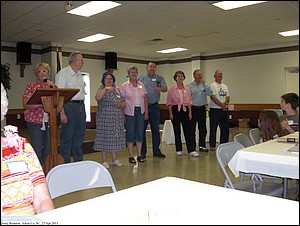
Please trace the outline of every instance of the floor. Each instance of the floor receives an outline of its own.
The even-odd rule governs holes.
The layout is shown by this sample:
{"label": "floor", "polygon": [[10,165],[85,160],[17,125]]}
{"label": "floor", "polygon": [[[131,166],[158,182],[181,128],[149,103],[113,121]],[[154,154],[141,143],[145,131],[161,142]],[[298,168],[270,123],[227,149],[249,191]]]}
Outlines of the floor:
{"label": "floor", "polygon": [[[120,190],[143,183],[167,176],[172,176],[219,186],[223,186],[225,178],[218,164],[215,151],[211,151],[207,153],[199,153],[200,157],[190,157],[187,153],[185,144],[183,144],[184,149],[182,157],[176,156],[175,145],[161,144],[161,151],[166,155],[165,159],[154,157],[152,155],[151,132],[147,131],[147,138],[148,152],[146,160],[144,163],[134,164],[128,162],[128,151],[126,150],[117,154],[117,157],[123,165],[120,167],[110,165],[109,169],[117,189]],[[103,189],[92,189],[85,191],[76,192],[54,199],[54,203],[56,208],[76,202],[88,199],[93,197],[112,192],[108,189]],[[244,133],[248,135],[249,128],[241,128],[235,127],[230,129],[230,136],[229,141],[233,141],[233,136],[239,133]],[[101,163],[101,152],[93,152],[92,153],[84,154],[84,160],[93,160]],[[95,136],[95,130],[86,130],[86,134],[85,141],[90,144],[93,140]],[[299,192],[290,192],[288,198],[294,200],[297,196]],[[28,136],[26,130],[20,131],[20,135],[24,136]],[[233,182],[238,181],[240,178],[235,178],[231,173]],[[141,197],[133,197],[134,201],[143,198]],[[111,164],[111,156],[108,154],[108,160]],[[87,145],[84,147],[92,147],[92,145]]]}

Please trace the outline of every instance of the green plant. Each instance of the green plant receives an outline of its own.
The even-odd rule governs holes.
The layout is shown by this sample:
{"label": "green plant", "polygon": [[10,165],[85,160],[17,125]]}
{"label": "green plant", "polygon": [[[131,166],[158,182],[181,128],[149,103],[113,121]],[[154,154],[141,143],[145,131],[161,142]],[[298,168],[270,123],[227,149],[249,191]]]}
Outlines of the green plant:
{"label": "green plant", "polygon": [[6,91],[10,90],[11,88],[11,80],[12,82],[10,71],[9,72],[10,68],[10,64],[8,63],[4,63],[6,64],[1,64],[1,82],[3,85]]}

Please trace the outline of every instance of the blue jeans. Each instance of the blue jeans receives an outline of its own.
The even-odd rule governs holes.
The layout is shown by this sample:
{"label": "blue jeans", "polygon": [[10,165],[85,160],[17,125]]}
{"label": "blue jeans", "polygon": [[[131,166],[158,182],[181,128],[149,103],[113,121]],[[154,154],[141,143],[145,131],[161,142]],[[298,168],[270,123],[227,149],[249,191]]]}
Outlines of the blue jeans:
{"label": "blue jeans", "polygon": [[148,106],[148,111],[149,119],[144,121],[144,138],[143,140],[141,153],[146,156],[147,150],[146,143],[147,145],[146,136],[146,130],[148,125],[148,121],[150,122],[152,137],[152,143],[153,155],[156,155],[161,153],[160,148],[159,150],[160,142],[160,134],[159,130],[160,116],[160,110],[158,102],[157,104],[149,105]]}
{"label": "blue jeans", "polygon": [[126,139],[127,143],[140,142],[144,141],[143,140],[144,124],[144,114],[141,114],[141,108],[139,107],[135,107],[134,112],[134,116],[131,116],[125,115],[126,119],[126,125],[125,123],[126,133]]}
{"label": "blue jeans", "polygon": [[65,163],[69,163],[71,160],[71,154],[73,157],[75,162],[83,160],[83,155],[82,146],[84,139],[85,135],[86,123],[86,115],[84,103],[74,103],[70,102],[64,105],[64,110],[68,120],[66,124],[61,124],[60,142],[60,146],[59,153],[63,158]]}
{"label": "blue jeans", "polygon": [[45,130],[41,130],[42,126],[42,124],[38,124],[31,122],[27,122],[27,126],[29,133],[30,138],[30,142],[33,148],[36,153],[41,165],[44,165],[45,160],[47,156],[50,152],[50,130],[48,126],[48,123],[45,123]]}

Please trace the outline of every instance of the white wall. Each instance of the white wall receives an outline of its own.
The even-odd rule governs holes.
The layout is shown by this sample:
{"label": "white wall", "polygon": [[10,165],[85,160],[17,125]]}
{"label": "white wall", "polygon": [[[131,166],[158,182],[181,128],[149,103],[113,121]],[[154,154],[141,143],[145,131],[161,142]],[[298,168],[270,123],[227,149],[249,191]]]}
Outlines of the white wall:
{"label": "white wall", "polygon": [[295,66],[299,65],[299,51],[292,51],[294,52],[289,52],[269,54],[222,59],[208,61],[204,61],[204,72],[208,82],[212,82],[214,71],[219,68],[223,71],[223,82],[228,84],[231,98],[231,103],[242,104],[251,104],[256,103],[265,104],[275,104],[280,103],[280,97],[285,91],[285,67]]}
{"label": "white wall", "polygon": [[[254,103],[263,104],[277,104],[280,100],[280,96],[284,93],[285,87],[284,81],[285,77],[284,67],[288,67],[299,66],[299,51],[288,52],[228,58],[212,60],[198,61],[176,64],[165,64],[157,66],[157,73],[164,76],[168,86],[175,84],[173,77],[176,70],[183,70],[186,76],[185,85],[193,80],[192,72],[199,67],[204,73],[205,79],[207,84],[213,83],[213,74],[216,69],[221,69],[224,75],[223,82],[229,86],[231,97],[231,103],[242,104],[250,104]],[[22,101],[22,96],[25,90],[26,84],[37,79],[34,74],[34,66],[42,60],[42,56],[36,54],[32,54],[32,65],[26,66],[24,74],[24,77],[20,77],[20,66],[16,64],[16,53],[12,52],[5,52],[1,51],[1,64],[10,63],[11,67],[10,71],[12,75],[12,88],[8,91],[9,99],[9,109],[16,109],[23,108]],[[98,106],[94,97],[101,83],[101,79],[104,72],[105,60],[85,59],[82,71],[90,73],[91,85],[91,106]],[[118,62],[118,70],[113,71],[116,78],[118,87],[126,80],[127,72],[127,68],[131,65],[138,67],[140,75],[146,73],[146,65],[142,64]],[[68,57],[62,57],[62,67],[68,66]],[[161,104],[166,103],[166,92],[161,95]]]}

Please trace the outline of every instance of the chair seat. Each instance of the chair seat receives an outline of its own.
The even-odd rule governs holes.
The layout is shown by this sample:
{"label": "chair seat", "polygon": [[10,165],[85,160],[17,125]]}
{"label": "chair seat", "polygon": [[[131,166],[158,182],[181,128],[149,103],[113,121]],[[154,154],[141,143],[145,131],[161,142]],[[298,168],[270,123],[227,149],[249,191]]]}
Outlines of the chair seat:
{"label": "chair seat", "polygon": [[282,184],[264,181],[261,181],[252,180],[248,181],[241,181],[237,183],[234,184],[234,188],[238,190],[240,190],[254,193],[267,195],[277,197],[282,195],[283,193],[283,186]]}

